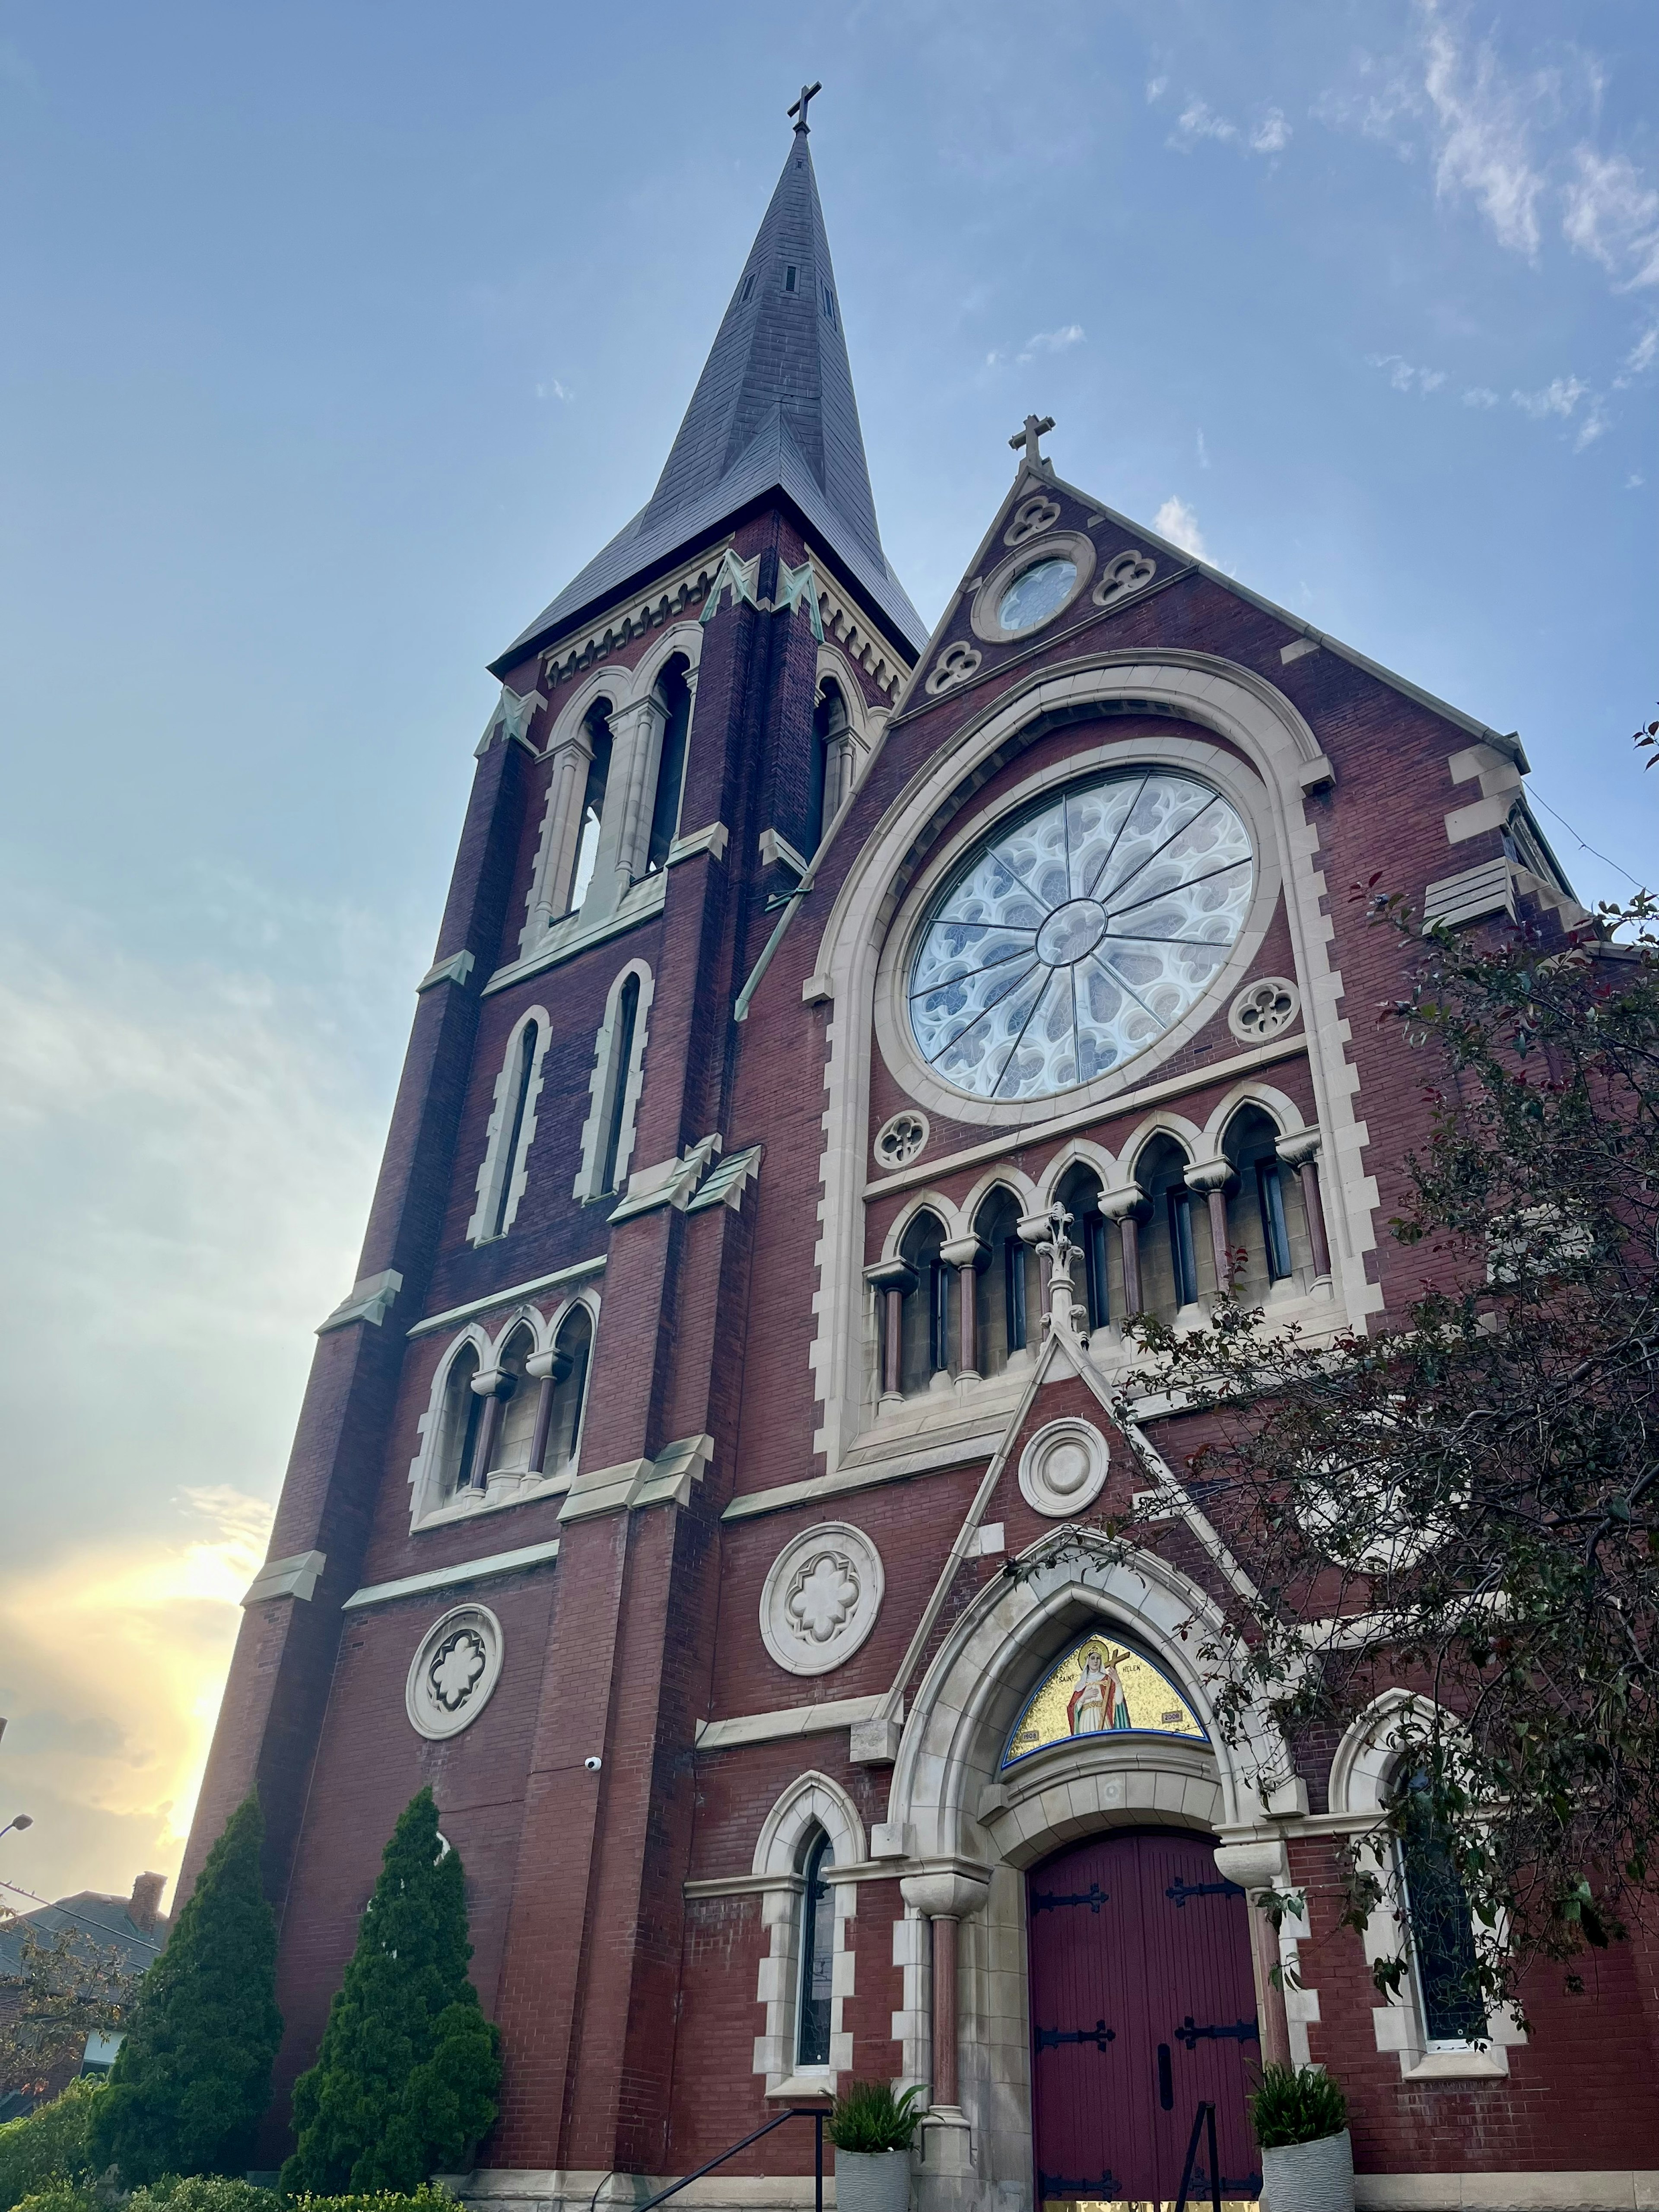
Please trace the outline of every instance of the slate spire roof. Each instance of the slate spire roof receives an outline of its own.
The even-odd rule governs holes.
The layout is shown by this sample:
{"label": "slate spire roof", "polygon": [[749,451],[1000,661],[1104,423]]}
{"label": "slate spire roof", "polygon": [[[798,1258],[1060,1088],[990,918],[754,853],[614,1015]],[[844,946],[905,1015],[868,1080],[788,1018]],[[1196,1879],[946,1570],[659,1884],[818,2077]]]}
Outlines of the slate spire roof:
{"label": "slate spire roof", "polygon": [[711,532],[753,499],[780,488],[799,510],[812,538],[839,558],[903,639],[919,650],[928,634],[882,550],[828,240],[804,121],[795,127],[789,154],[656,487],[644,507],[520,635],[496,665],[498,671],[549,631]]}

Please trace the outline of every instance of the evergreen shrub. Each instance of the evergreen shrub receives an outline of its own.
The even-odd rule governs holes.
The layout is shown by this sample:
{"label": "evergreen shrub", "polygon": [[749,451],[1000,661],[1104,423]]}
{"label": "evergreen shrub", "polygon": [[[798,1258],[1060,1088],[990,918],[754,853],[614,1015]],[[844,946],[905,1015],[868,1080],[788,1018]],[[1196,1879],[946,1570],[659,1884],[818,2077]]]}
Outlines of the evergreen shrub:
{"label": "evergreen shrub", "polygon": [[303,2195],[289,2201],[286,2212],[456,2212],[455,2200],[442,2188],[428,2182],[409,2191],[365,2191],[328,2197]]}
{"label": "evergreen shrub", "polygon": [[114,2166],[129,2189],[172,2175],[237,2174],[249,2164],[256,2130],[270,2100],[271,2069],[283,2028],[275,1996],[276,1929],[259,1873],[264,1824],[252,1796],[235,1810],[209,1855],[195,1889],[173,1923],[165,1949],[141,1981],[126,2033],[96,2109],[89,2139],[94,2170]]}
{"label": "evergreen shrub", "polygon": [[0,2212],[9,2212],[27,2199],[61,2184],[70,2185],[88,2178],[92,2167],[88,2136],[93,2109],[105,2092],[103,2082],[85,2077],[70,2083],[58,2098],[15,2119],[0,2124]]}
{"label": "evergreen shrub", "polygon": [[242,2179],[220,2175],[201,2175],[186,2177],[170,2176],[131,2194],[122,2212],[278,2212],[278,2200],[274,2192]]}
{"label": "evergreen shrub", "polygon": [[297,2147],[281,2172],[283,2196],[413,2192],[436,2171],[459,2171],[495,2120],[501,2073],[498,2030],[484,2018],[466,1969],[471,1956],[459,1855],[441,1845],[432,1791],[423,1787],[398,1818],[340,1989],[332,2002],[317,2062],[295,2084],[292,2113]]}

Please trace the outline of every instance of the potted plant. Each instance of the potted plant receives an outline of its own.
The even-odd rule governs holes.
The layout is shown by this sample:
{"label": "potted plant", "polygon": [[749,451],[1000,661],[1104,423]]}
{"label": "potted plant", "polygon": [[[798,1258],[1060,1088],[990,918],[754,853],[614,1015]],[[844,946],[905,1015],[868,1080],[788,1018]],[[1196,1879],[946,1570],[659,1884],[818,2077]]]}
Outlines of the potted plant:
{"label": "potted plant", "polygon": [[836,2212],[908,2212],[910,2185],[909,2149],[921,2115],[922,2092],[915,2087],[896,2099],[888,2082],[854,2081],[835,2101],[826,2126],[836,2151]]}
{"label": "potted plant", "polygon": [[1270,2063],[1263,2069],[1259,2087],[1249,2100],[1252,2122],[1262,2156],[1262,2198],[1265,2212],[1353,2212],[1354,2195],[1352,2150],[1344,2094],[1322,2069]]}

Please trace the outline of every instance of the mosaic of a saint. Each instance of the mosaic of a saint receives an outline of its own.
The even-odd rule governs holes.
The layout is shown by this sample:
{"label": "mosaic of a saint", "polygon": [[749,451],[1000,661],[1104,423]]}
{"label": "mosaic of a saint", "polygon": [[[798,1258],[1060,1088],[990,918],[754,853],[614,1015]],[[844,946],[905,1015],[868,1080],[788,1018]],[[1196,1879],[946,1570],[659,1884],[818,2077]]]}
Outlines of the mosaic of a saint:
{"label": "mosaic of a saint", "polygon": [[1078,1683],[1066,1705],[1069,1727],[1073,1736],[1127,1729],[1132,1726],[1128,1702],[1116,1664],[1122,1655],[1091,1644],[1081,1655]]}

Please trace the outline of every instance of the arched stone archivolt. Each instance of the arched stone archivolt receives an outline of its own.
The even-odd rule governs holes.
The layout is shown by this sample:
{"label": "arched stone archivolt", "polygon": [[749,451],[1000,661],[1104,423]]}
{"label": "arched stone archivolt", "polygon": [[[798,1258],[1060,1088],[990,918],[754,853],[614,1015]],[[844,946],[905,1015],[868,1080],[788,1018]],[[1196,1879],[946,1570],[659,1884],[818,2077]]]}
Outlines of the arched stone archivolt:
{"label": "arched stone archivolt", "polygon": [[845,2000],[854,1993],[856,1956],[848,1941],[848,1925],[855,1912],[856,1885],[831,1881],[834,1916],[829,2065],[802,2075],[796,2065],[805,1864],[814,1838],[821,1831],[829,1839],[833,1869],[849,1869],[864,1863],[866,1853],[865,1826],[849,1796],[834,1780],[816,1770],[796,1778],[777,1799],[760,1826],[753,1858],[753,1873],[768,1878],[761,1893],[762,1925],[768,1942],[758,1967],[757,2002],[765,2008],[763,2031],[754,2040],[753,2071],[764,2076],[768,2096],[820,2094],[852,2064],[851,2036],[844,2026]]}

